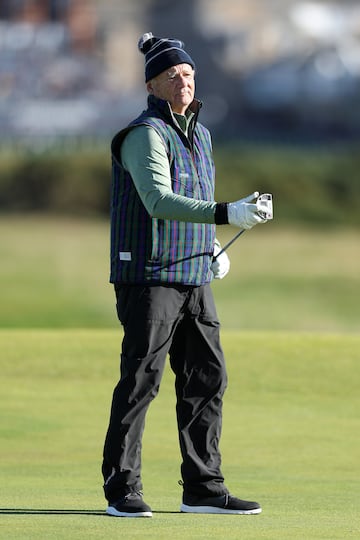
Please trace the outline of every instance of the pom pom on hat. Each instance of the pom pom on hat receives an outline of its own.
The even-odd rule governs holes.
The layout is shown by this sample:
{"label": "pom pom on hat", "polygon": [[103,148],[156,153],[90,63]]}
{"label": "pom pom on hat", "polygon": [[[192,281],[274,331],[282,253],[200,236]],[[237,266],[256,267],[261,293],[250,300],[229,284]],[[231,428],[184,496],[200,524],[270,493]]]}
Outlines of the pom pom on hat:
{"label": "pom pom on hat", "polygon": [[[147,33],[143,34],[140,38],[138,42],[138,47],[139,51],[143,53],[145,55],[151,47],[154,42],[154,37],[151,31]],[[157,39],[156,37],[155,40]]]}
{"label": "pom pom on hat", "polygon": [[152,32],[149,32],[142,35],[139,40],[138,45],[139,51],[145,55],[145,81],[147,82],[158,75],[162,72],[171,67],[179,64],[186,63],[190,65],[195,69],[195,64],[191,57],[184,49],[184,43],[180,40],[168,38],[161,38],[153,36]]}

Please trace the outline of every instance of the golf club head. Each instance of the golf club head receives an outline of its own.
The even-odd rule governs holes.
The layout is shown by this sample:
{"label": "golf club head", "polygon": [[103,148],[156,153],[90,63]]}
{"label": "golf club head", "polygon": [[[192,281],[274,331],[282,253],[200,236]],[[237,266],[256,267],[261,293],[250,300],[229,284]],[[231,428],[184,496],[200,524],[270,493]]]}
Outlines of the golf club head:
{"label": "golf club head", "polygon": [[262,218],[266,220],[270,220],[273,219],[273,200],[272,194],[266,193],[260,195],[257,200],[258,206],[259,204],[261,208],[262,209],[258,211],[258,213]]}

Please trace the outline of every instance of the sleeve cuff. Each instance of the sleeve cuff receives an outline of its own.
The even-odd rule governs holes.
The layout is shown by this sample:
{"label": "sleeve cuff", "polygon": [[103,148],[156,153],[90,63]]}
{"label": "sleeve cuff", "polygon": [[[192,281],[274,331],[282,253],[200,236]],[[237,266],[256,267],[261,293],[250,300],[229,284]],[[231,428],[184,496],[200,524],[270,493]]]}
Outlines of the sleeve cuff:
{"label": "sleeve cuff", "polygon": [[215,213],[215,224],[218,225],[224,225],[229,223],[228,220],[228,203],[218,203],[216,204]]}

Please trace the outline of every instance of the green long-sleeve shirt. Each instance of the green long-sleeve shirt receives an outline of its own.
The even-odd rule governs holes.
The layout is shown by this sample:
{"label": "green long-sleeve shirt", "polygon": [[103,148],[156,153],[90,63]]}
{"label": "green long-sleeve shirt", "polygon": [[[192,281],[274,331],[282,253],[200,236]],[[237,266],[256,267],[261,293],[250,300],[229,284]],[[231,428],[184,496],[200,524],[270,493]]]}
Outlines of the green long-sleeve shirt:
{"label": "green long-sleeve shirt", "polygon": [[[173,193],[171,183],[171,177],[169,163],[165,147],[158,133],[150,126],[140,125],[131,130],[125,138],[121,148],[121,160],[126,170],[130,173],[138,193],[148,213],[153,217],[163,219],[171,219],[196,223],[215,223],[215,214],[216,202],[212,202],[190,198]],[[175,115],[179,124],[185,132],[187,128],[185,116]]]}

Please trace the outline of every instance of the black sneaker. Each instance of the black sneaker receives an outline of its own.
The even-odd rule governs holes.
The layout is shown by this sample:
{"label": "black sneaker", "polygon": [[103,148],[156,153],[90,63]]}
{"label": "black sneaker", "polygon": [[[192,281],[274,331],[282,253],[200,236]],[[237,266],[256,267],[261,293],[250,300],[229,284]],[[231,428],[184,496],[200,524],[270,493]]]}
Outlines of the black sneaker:
{"label": "black sneaker", "polygon": [[259,504],[255,502],[241,500],[228,494],[212,497],[205,498],[195,495],[183,494],[183,502],[180,509],[181,512],[194,513],[221,514],[256,514],[261,513],[262,510]]}
{"label": "black sneaker", "polygon": [[127,494],[122,498],[117,501],[110,503],[106,511],[106,513],[112,516],[119,517],[152,517],[152,512],[150,507],[143,501],[141,492],[132,492]]}

